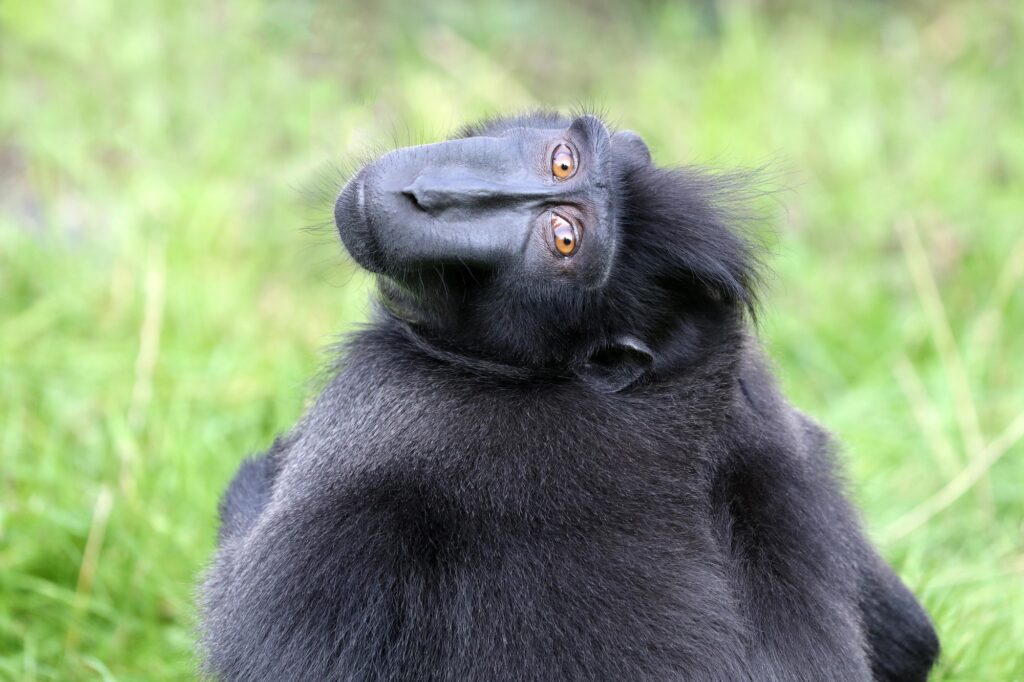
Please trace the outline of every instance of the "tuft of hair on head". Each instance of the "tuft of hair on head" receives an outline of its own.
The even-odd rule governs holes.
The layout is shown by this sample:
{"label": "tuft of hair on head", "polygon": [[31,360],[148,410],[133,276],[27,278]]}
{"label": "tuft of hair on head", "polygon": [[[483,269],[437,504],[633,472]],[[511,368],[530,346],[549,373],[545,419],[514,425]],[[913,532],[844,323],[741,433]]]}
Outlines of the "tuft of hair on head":
{"label": "tuft of hair on head", "polygon": [[740,306],[756,323],[761,292],[767,271],[765,263],[771,234],[762,228],[764,216],[755,208],[756,201],[772,193],[765,188],[768,177],[765,167],[735,171],[717,171],[695,166],[661,168],[653,166],[629,171],[622,179],[623,200],[620,219],[624,244],[621,267],[634,268],[645,273],[650,280],[689,291],[695,286],[712,301]]}
{"label": "tuft of hair on head", "polygon": [[572,118],[552,109],[528,109],[523,111],[504,114],[497,114],[485,118],[480,121],[464,125],[453,135],[452,139],[496,135],[516,127],[559,128],[568,126],[571,122]]}

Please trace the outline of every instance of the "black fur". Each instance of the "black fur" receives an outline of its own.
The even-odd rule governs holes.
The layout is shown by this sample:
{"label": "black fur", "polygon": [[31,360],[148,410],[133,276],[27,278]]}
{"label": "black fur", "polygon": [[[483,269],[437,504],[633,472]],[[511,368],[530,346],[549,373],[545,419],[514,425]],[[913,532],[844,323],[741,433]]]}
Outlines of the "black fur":
{"label": "black fur", "polygon": [[[511,270],[485,273],[459,267],[419,274],[420,295],[410,302],[406,287],[382,279],[382,307],[370,326],[351,337],[336,374],[302,421],[270,453],[244,463],[223,501],[220,547],[203,589],[202,646],[208,674],[227,680],[924,680],[938,653],[938,642],[924,610],[867,541],[837,479],[829,436],[779,395],[746,322],[756,303],[756,264],[752,247],[734,231],[720,201],[729,195],[714,177],[640,163],[616,166],[619,241],[608,283],[595,291],[531,285]],[[631,360],[618,338],[639,339],[651,358],[638,381],[619,391],[599,390],[589,379],[596,364],[616,367]],[[517,126],[567,126],[560,116],[500,119],[466,130],[465,135],[488,135]]]}

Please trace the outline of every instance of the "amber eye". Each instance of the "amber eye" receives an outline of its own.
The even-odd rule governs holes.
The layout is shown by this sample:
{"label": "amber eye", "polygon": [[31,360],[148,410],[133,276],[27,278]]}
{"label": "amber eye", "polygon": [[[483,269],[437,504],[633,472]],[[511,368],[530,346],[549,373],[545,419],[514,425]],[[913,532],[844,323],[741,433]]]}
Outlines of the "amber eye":
{"label": "amber eye", "polygon": [[576,230],[572,224],[557,214],[553,213],[551,219],[552,232],[556,251],[563,256],[567,257],[572,255],[578,247],[579,238]]}
{"label": "amber eye", "polygon": [[561,180],[567,179],[574,173],[576,164],[574,156],[571,148],[564,144],[560,144],[553,152],[551,166],[553,175],[557,178]]}

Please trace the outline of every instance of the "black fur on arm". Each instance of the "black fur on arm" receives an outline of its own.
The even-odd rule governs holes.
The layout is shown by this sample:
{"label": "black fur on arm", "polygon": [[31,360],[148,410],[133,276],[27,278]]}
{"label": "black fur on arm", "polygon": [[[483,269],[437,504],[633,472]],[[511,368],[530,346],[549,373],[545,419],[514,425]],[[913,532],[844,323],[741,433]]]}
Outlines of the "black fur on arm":
{"label": "black fur on arm", "polygon": [[867,555],[861,570],[860,596],[863,625],[868,642],[873,677],[880,682],[915,682],[927,680],[930,670],[938,659],[940,648],[938,637],[927,614],[907,587],[886,563],[869,547],[864,547]]}
{"label": "black fur on arm", "polygon": [[286,437],[279,437],[267,452],[244,460],[233,478],[221,500],[219,507],[219,515],[221,522],[218,538],[219,544],[247,533],[259,517],[269,500],[282,456],[287,447]]}
{"label": "black fur on arm", "polygon": [[[868,542],[856,512],[843,498],[840,469],[831,436],[810,418],[789,406],[777,391],[765,361],[756,354],[747,356],[738,377],[739,391],[750,412],[733,436],[747,432],[735,445],[740,452],[760,441],[752,456],[735,455],[722,471],[726,488],[718,491],[731,509],[727,525],[731,535],[744,531],[752,537],[762,533],[784,534],[802,526],[806,528],[789,543],[777,543],[767,553],[774,570],[789,565],[794,576],[816,564],[834,564],[827,570],[834,581],[832,598],[841,587],[856,604],[854,617],[858,619],[873,679],[880,682],[925,681],[939,654],[939,641],[929,617],[908,588]],[[733,545],[748,553],[754,542],[750,539]],[[753,573],[751,583],[771,574],[763,569]],[[752,534],[759,516],[763,518],[761,532]],[[820,559],[812,559],[812,551],[819,540]],[[787,545],[796,551],[788,556],[780,549]]]}

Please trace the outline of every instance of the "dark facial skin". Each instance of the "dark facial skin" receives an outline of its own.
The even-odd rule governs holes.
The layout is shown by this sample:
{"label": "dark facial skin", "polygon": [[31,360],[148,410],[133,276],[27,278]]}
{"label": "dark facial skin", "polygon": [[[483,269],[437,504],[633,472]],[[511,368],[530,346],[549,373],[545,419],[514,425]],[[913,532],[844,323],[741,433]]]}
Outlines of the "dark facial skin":
{"label": "dark facial skin", "polygon": [[[507,129],[494,136],[471,137],[393,151],[362,170],[342,191],[335,206],[335,216],[344,245],[363,267],[399,281],[414,281],[417,274],[444,265],[475,267],[484,272],[510,272],[538,283],[587,288],[600,287],[607,279],[616,242],[616,207],[613,198],[613,146],[617,142],[598,119],[584,115],[565,128],[518,127]],[[561,236],[578,242],[567,255],[557,250],[555,229],[570,230]],[[552,170],[557,152],[559,166]]]}

